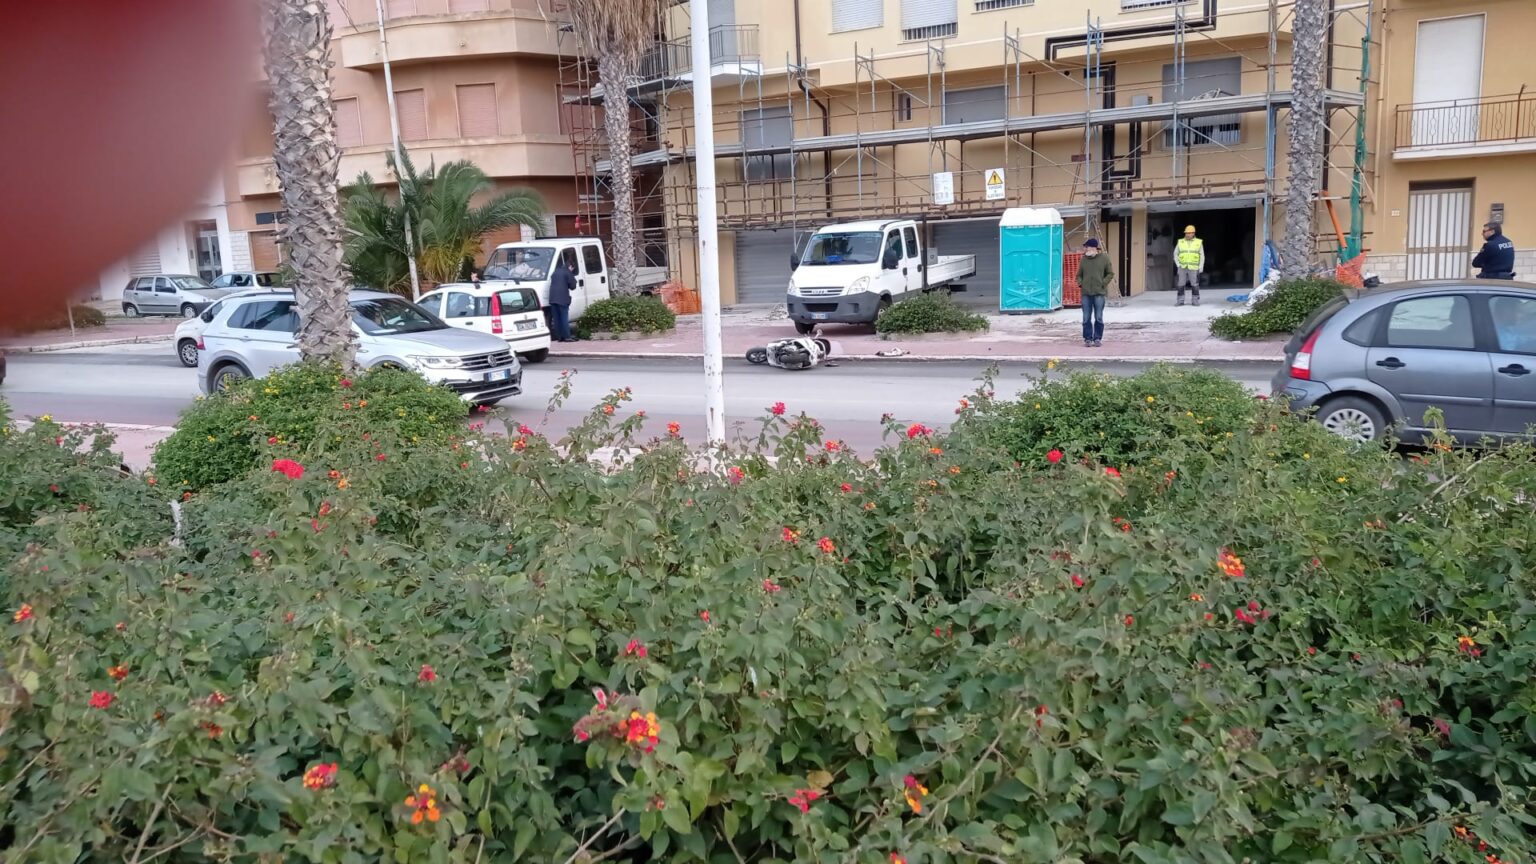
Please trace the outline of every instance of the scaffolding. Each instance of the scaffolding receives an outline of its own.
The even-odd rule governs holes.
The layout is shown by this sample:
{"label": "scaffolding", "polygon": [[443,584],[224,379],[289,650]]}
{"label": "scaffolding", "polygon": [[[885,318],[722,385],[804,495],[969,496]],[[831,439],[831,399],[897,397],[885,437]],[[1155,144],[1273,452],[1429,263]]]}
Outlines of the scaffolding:
{"label": "scaffolding", "polygon": [[[638,243],[648,264],[664,264],[696,228],[691,112],[668,98],[691,87],[693,74],[710,74],[716,83],[715,154],[722,163],[718,207],[721,230],[792,229],[797,235],[827,221],[912,217],[931,221],[995,217],[1011,206],[1053,206],[1069,219],[1069,233],[1090,234],[1134,211],[1238,202],[1261,210],[1266,241],[1285,193],[1277,143],[1292,93],[1281,84],[1290,62],[1282,46],[1295,0],[1278,0],[1220,13],[1222,22],[1261,15],[1268,33],[1226,38],[1218,31],[1214,1],[1193,17],[1175,4],[1155,48],[1087,13],[1082,33],[1071,39],[1002,26],[1000,64],[957,76],[943,40],[915,44],[900,60],[923,58],[923,73],[855,44],[852,57],[813,64],[791,55],[772,73],[740,49],[752,27],[711,28],[711,71],[686,69],[686,39],[666,37],[666,18],[659,22],[658,42],[629,89]],[[1329,120],[1323,200],[1351,201],[1351,240],[1362,243],[1360,210],[1371,201],[1373,185],[1364,130],[1374,0],[1333,0],[1325,100]],[[584,227],[596,234],[605,223],[609,164],[596,76],[574,41],[562,38],[560,87],[567,112]],[[953,100],[964,91],[1002,87],[1001,109],[973,119],[970,108]],[[1001,168],[1010,179],[1000,200],[980,194],[988,171]],[[957,193],[950,204],[934,200],[934,174],[950,172]],[[823,86],[827,68],[852,63],[851,85]],[[1126,81],[1123,68],[1158,67],[1161,76]],[[1236,72],[1212,73],[1206,60],[1236,62]],[[736,83],[736,105],[717,94],[722,81]],[[1330,231],[1314,234],[1319,250],[1334,248]],[[1047,50],[1034,57],[1025,47],[1042,38]],[[1262,93],[1241,85],[1263,79]],[[905,71],[887,75],[887,64]]]}

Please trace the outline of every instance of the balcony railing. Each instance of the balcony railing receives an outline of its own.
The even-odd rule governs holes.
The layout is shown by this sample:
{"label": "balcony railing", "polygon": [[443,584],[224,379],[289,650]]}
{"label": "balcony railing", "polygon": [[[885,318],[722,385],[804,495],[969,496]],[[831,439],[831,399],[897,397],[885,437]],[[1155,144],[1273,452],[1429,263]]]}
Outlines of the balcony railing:
{"label": "balcony railing", "polygon": [[1402,105],[1397,108],[1395,124],[1395,147],[1400,150],[1419,148],[1469,147],[1536,140],[1536,92],[1442,102]]}
{"label": "balcony railing", "polygon": [[[709,47],[712,66],[722,64],[757,63],[760,58],[758,44],[758,28],[754,25],[722,25],[709,29]],[[643,56],[638,70],[640,81],[653,81],[687,74],[691,69],[692,49],[690,40],[683,39],[660,43]]]}

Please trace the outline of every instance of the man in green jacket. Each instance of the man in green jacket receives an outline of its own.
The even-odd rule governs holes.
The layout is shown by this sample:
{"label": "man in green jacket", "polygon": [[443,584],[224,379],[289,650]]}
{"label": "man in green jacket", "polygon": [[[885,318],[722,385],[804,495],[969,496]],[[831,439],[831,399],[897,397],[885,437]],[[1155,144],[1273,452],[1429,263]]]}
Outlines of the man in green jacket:
{"label": "man in green jacket", "polygon": [[1083,339],[1086,347],[1101,347],[1104,324],[1103,317],[1109,285],[1113,282],[1115,274],[1109,256],[1101,253],[1099,241],[1095,238],[1088,238],[1083,245],[1083,254],[1077,274],[1078,285],[1081,292],[1083,320]]}

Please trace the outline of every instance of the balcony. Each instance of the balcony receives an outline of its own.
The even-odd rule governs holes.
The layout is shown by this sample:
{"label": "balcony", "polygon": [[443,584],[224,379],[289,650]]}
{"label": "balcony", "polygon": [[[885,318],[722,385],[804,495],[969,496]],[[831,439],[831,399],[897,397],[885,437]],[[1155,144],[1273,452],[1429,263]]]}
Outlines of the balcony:
{"label": "balcony", "polygon": [[[464,159],[471,161],[493,179],[569,176],[573,169],[569,137],[549,134],[527,134],[483,139],[445,139],[405,142],[416,165],[422,166]],[[394,178],[388,167],[388,158],[391,148],[389,144],[370,144],[344,149],[337,176],[343,186],[352,182],[360,173],[369,172],[378,183],[392,183]],[[236,166],[237,188],[240,196],[248,198],[275,195],[279,193],[275,164],[271,158],[244,160]]]}
{"label": "balcony", "polygon": [[[739,79],[759,77],[763,71],[759,51],[758,28],[754,25],[722,25],[709,29],[709,45],[711,64],[711,78],[718,84],[736,83]],[[659,43],[643,56],[639,65],[638,77],[641,89],[656,89],[692,81],[692,47],[689,38]]]}
{"label": "balcony", "polygon": [[[522,2],[500,0],[482,11],[448,14],[422,14],[388,20],[387,29],[391,62],[397,65],[451,59],[499,57],[521,55],[559,56],[557,25],[540,11]],[[376,70],[382,67],[376,24],[359,22],[355,28],[337,28],[336,55],[341,66],[361,70]]]}
{"label": "balcony", "polygon": [[1394,160],[1418,160],[1529,153],[1536,152],[1536,94],[1522,92],[1518,94],[1442,102],[1401,105],[1396,110]]}

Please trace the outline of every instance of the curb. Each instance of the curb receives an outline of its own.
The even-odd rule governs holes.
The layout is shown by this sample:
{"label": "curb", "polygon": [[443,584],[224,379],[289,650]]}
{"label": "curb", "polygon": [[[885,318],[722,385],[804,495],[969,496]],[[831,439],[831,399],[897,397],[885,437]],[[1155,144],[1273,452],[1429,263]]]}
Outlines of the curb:
{"label": "curb", "polygon": [[99,340],[84,340],[72,342],[42,345],[13,347],[0,345],[0,349],[9,354],[43,353],[84,348],[107,347],[119,345],[168,342],[175,338],[173,333]]}
{"label": "curb", "polygon": [[[850,362],[921,363],[948,362],[1044,363],[1053,360],[1060,364],[1083,363],[1163,363],[1177,365],[1197,365],[1207,363],[1278,363],[1284,359],[1282,355],[1271,357],[1214,356],[1198,357],[1166,357],[1110,354],[1087,356],[1077,356],[1054,354],[1022,355],[951,355],[936,356],[908,354],[900,357],[881,357],[873,355],[834,355],[828,359],[833,363]],[[571,352],[550,355],[549,362],[564,359],[608,359],[641,360],[646,359],[703,360],[702,353],[662,352],[634,353],[614,352]]]}

